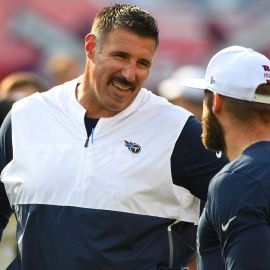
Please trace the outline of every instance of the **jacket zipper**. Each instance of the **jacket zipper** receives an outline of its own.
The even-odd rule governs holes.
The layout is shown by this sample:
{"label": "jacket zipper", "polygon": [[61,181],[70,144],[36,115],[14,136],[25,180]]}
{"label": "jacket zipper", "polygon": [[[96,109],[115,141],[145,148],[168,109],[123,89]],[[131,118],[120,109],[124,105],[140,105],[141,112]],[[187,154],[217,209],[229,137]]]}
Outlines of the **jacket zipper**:
{"label": "jacket zipper", "polygon": [[180,220],[175,220],[172,224],[167,227],[168,234],[169,246],[169,269],[173,269],[174,252],[173,240],[172,233],[172,226],[174,226],[176,224],[180,222]]}
{"label": "jacket zipper", "polygon": [[87,136],[84,146],[84,147],[88,147],[90,138],[91,138],[91,144],[95,143],[94,142],[94,128],[91,129],[91,134],[90,132],[89,136]]}

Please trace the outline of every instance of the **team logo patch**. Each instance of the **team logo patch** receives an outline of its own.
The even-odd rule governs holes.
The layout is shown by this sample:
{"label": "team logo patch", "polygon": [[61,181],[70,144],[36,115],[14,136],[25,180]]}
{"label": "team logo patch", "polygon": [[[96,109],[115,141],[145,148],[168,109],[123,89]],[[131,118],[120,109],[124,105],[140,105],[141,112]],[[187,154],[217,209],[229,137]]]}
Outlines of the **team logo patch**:
{"label": "team logo patch", "polygon": [[130,142],[125,140],[124,139],[125,145],[128,149],[130,151],[133,153],[137,154],[138,153],[141,151],[141,146],[136,143]]}
{"label": "team logo patch", "polygon": [[222,152],[220,151],[216,151],[216,156],[217,158],[221,158],[222,156]]}
{"label": "team logo patch", "polygon": [[264,71],[264,76],[268,84],[270,84],[270,67],[266,65],[263,65],[263,68],[265,72]]}
{"label": "team logo patch", "polygon": [[210,84],[215,84],[215,80],[213,76],[212,75],[210,82]]}

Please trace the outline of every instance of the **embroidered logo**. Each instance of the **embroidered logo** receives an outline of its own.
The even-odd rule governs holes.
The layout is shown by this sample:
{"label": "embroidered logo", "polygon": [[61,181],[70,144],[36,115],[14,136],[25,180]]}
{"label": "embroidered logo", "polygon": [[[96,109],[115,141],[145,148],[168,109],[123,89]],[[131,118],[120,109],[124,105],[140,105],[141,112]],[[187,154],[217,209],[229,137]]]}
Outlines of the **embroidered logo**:
{"label": "embroidered logo", "polygon": [[213,76],[212,75],[210,82],[210,84],[215,84],[215,80]]}
{"label": "embroidered logo", "polygon": [[235,216],[230,219],[228,221],[224,226],[222,222],[221,226],[222,230],[224,233],[228,228],[230,224],[237,216]]}
{"label": "embroidered logo", "polygon": [[216,156],[217,158],[221,158],[222,156],[222,152],[220,151],[216,151]]}
{"label": "embroidered logo", "polygon": [[124,139],[125,145],[128,149],[130,151],[133,153],[137,154],[138,153],[141,151],[141,146],[136,143],[130,142],[125,140]]}
{"label": "embroidered logo", "polygon": [[263,68],[265,72],[264,71],[264,76],[268,84],[270,84],[270,67],[266,65],[263,65]]}

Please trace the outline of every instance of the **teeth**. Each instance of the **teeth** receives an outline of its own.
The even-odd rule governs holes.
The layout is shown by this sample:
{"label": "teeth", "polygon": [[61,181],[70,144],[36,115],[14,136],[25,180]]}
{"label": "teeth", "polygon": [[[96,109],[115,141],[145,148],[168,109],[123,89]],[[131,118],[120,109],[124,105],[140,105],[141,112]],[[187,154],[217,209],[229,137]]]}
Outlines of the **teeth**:
{"label": "teeth", "polygon": [[123,90],[128,90],[131,88],[129,86],[122,84],[118,82],[113,82],[113,85]]}

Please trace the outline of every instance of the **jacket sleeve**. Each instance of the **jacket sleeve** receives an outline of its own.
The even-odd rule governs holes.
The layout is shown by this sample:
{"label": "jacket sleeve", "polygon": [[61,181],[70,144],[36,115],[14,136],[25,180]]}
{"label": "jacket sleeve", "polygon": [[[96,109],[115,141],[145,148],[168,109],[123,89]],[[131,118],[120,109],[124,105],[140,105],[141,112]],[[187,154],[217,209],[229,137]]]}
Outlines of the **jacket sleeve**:
{"label": "jacket sleeve", "polygon": [[[4,170],[3,169],[10,160],[11,162],[12,156],[12,150],[11,129],[11,120],[10,113],[5,119],[2,125],[1,124],[0,135],[0,171]],[[9,203],[5,189],[4,185],[0,180],[0,240],[1,240],[4,228],[5,228],[13,211]]]}
{"label": "jacket sleeve", "polygon": [[173,182],[175,184],[183,187],[189,190],[194,195],[200,199],[206,201],[209,183],[213,176],[222,169],[224,165],[228,163],[228,159],[223,155],[218,158],[215,152],[205,149],[202,143],[201,135],[202,131],[201,123],[192,115],[187,121],[175,145],[171,158],[171,167]]}

